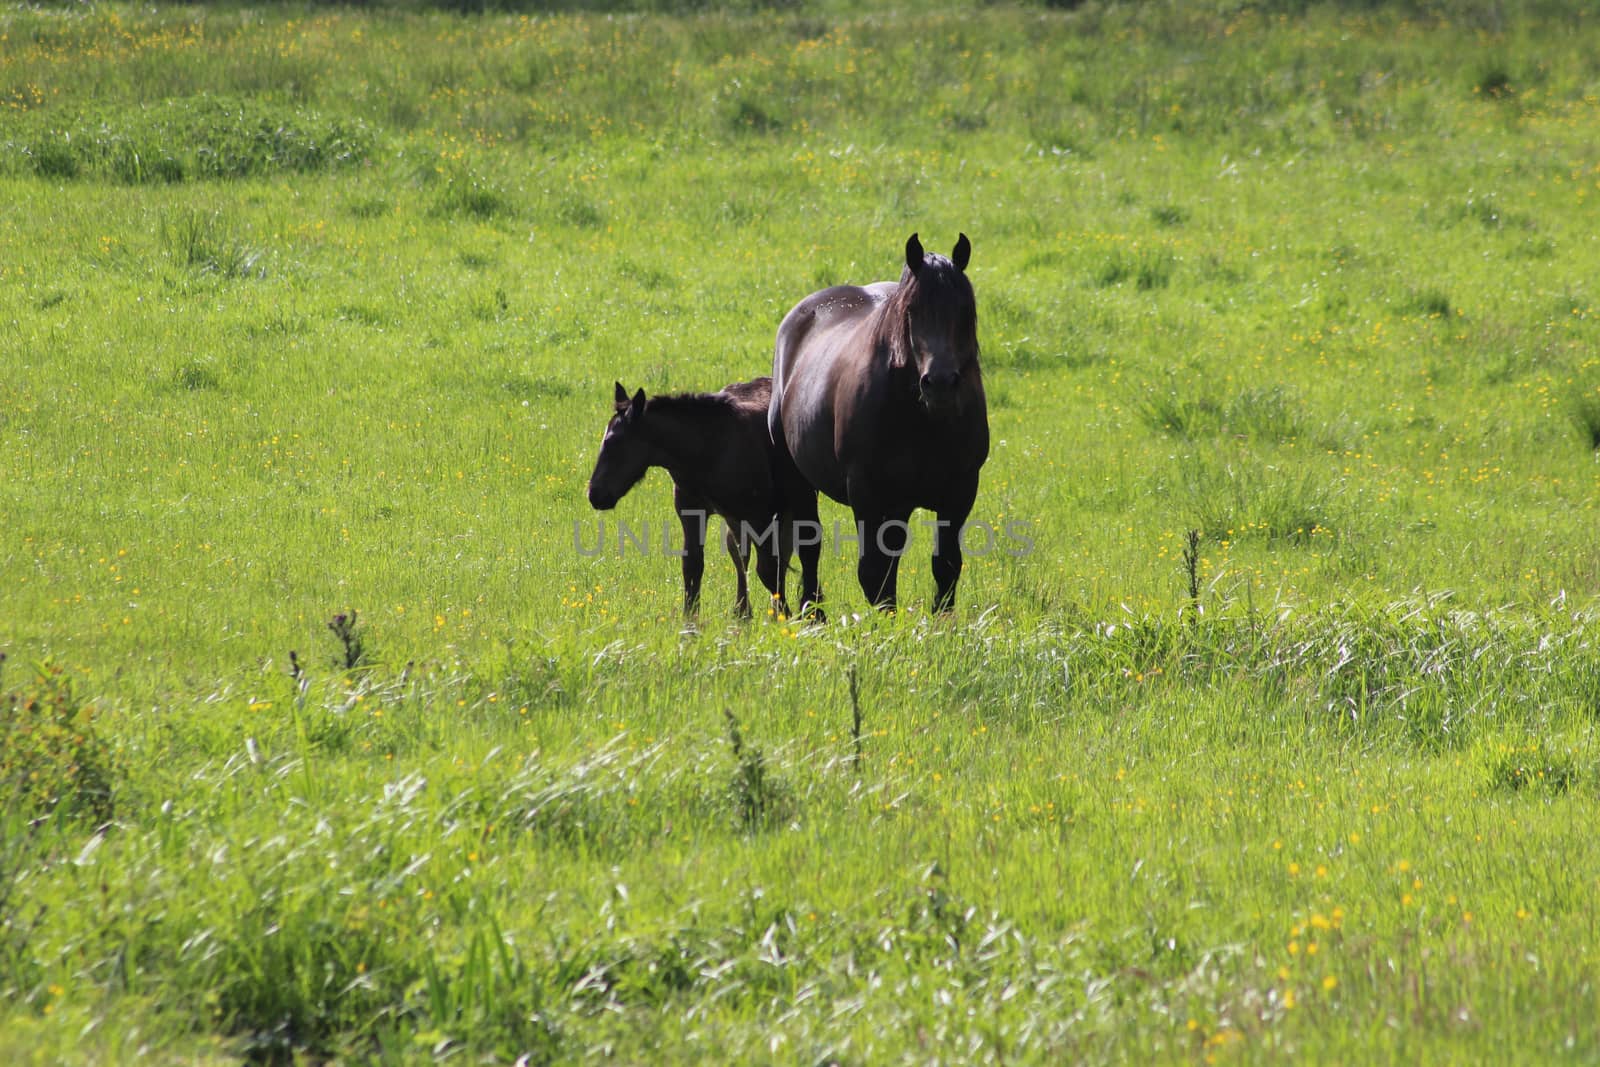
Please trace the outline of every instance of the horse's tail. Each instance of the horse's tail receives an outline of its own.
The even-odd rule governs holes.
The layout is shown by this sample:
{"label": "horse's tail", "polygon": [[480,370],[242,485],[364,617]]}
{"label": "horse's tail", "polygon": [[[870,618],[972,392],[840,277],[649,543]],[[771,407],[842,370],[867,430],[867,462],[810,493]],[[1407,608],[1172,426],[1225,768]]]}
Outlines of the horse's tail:
{"label": "horse's tail", "polygon": [[784,438],[782,412],[794,354],[797,348],[797,342],[807,331],[809,324],[806,320],[814,317],[814,312],[808,307],[809,301],[803,301],[788,312],[779,327],[775,338],[771,393],[768,409],[768,431],[776,450],[786,461],[791,456]]}

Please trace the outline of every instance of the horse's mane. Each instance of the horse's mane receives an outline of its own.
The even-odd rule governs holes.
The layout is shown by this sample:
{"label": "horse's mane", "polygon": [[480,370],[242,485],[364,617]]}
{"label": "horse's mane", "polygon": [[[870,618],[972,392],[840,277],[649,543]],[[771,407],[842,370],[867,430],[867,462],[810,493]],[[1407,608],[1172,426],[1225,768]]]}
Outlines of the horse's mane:
{"label": "horse's mane", "polygon": [[910,315],[912,306],[927,294],[941,314],[956,313],[963,305],[976,310],[971,288],[960,270],[943,255],[928,254],[921,270],[914,273],[908,266],[904,269],[898,286],[885,303],[879,321],[876,341],[879,348],[887,351],[889,366],[901,369],[912,364],[913,358],[910,342]]}

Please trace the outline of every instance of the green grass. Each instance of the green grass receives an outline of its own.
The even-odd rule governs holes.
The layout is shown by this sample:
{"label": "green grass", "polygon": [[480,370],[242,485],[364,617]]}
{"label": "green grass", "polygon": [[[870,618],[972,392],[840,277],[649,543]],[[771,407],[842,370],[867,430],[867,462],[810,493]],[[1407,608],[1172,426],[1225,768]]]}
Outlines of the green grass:
{"label": "green grass", "polygon": [[[0,321],[0,1058],[8,1062],[569,1060],[790,1062],[1085,1061],[1543,1062],[1600,1057],[1594,822],[1600,791],[1600,545],[1595,283],[1600,30],[1579,4],[966,6],[919,13],[826,4],[632,15],[101,5],[0,11]],[[994,444],[973,517],[1014,536],[968,558],[954,618],[931,618],[927,532],[916,530],[897,617],[868,617],[849,558],[824,554],[831,624],[734,623],[727,563],[713,556],[699,625],[685,627],[674,559],[580,550],[599,530],[583,495],[613,387],[699,391],[767,372],[776,322],[815,287],[891,277],[910,232],[938,250],[969,234]],[[668,480],[654,473],[605,520],[658,534],[671,515]],[[1183,552],[1199,530],[1194,611]]]}

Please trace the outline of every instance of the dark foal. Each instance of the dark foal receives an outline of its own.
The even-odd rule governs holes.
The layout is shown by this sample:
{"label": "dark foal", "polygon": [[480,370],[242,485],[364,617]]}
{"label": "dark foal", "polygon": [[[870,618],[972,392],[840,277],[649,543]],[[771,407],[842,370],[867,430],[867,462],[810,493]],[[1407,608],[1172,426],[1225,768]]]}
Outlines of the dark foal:
{"label": "dark foal", "polygon": [[767,427],[771,380],[765,377],[729,386],[717,393],[647,397],[641,388],[630,397],[620,382],[615,385],[615,411],[608,425],[587,491],[590,504],[598,510],[610,510],[653,467],[665,467],[674,482],[674,505],[683,530],[682,571],[686,615],[697,611],[704,564],[704,547],[710,515],[717,514],[725,521],[724,545],[734,563],[737,579],[736,611],[743,618],[751,615],[746,573],[752,548],[756,549],[758,578],[773,596],[779,613],[787,614],[778,539],[778,495],[773,468],[773,451]]}

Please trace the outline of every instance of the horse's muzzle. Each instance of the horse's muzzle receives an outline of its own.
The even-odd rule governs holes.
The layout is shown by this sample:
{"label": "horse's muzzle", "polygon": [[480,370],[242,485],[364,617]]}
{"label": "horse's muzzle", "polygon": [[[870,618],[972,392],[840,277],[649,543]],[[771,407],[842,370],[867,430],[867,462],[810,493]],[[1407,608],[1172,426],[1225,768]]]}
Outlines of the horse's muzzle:
{"label": "horse's muzzle", "polygon": [[937,374],[925,373],[920,377],[919,388],[920,399],[929,413],[936,416],[947,416],[959,413],[961,407],[960,376],[959,372],[952,371]]}
{"label": "horse's muzzle", "polygon": [[610,510],[616,506],[619,498],[615,495],[604,490],[590,483],[587,489],[587,496],[592,508],[602,511]]}

